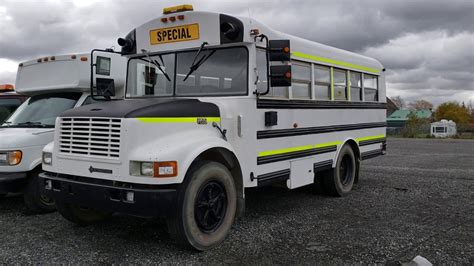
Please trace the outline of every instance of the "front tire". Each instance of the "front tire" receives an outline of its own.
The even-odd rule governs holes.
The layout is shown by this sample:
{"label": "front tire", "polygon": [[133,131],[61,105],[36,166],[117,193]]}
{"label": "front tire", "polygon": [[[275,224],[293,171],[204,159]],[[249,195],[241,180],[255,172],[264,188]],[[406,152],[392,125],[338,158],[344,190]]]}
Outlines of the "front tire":
{"label": "front tire", "polygon": [[355,157],[354,152],[349,145],[344,145],[341,149],[336,164],[335,168],[327,171],[323,173],[322,178],[322,183],[325,193],[331,196],[341,197],[348,195],[351,191],[354,184],[355,179],[357,170]]}
{"label": "front tire", "polygon": [[100,211],[93,209],[65,203],[59,203],[59,201],[56,205],[59,213],[66,219],[71,222],[81,226],[85,226],[97,223],[105,220],[111,216],[111,214],[106,212]]}
{"label": "front tire", "polygon": [[28,174],[28,178],[23,197],[24,198],[24,202],[26,206],[28,211],[34,214],[38,214],[49,213],[55,211],[56,207],[53,199],[47,196],[42,193],[41,185],[39,181],[39,174],[41,171],[40,169],[36,169]]}
{"label": "front tire", "polygon": [[227,236],[234,222],[237,206],[237,194],[233,178],[229,170],[222,164],[215,162],[200,162],[194,164],[190,169],[180,190],[178,196],[176,212],[172,214],[168,219],[168,226],[171,234],[178,242],[189,245],[195,249],[201,251],[207,250],[220,244]]}

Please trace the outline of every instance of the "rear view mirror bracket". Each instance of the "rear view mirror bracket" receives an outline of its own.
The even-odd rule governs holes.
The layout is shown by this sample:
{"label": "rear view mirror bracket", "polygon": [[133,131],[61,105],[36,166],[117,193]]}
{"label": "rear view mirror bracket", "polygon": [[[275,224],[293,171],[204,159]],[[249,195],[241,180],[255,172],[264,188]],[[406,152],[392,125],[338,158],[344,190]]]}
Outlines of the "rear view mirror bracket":
{"label": "rear view mirror bracket", "polygon": [[[94,53],[97,52],[120,54],[122,53],[117,52],[112,49],[94,49],[91,51],[90,62],[90,95],[93,100],[98,101],[111,100],[111,97],[115,96],[115,83],[113,79],[101,78],[96,78],[94,87],[94,74],[100,75],[104,75],[109,76],[111,71],[111,62],[110,58],[99,56],[97,56],[97,60],[94,60]],[[95,88],[98,94],[94,93]],[[98,95],[101,92],[106,94]],[[98,67],[99,64],[104,67]],[[108,72],[107,69],[107,63],[108,65]],[[96,71],[93,71],[95,67]],[[96,97],[98,96],[104,96],[102,97]]]}

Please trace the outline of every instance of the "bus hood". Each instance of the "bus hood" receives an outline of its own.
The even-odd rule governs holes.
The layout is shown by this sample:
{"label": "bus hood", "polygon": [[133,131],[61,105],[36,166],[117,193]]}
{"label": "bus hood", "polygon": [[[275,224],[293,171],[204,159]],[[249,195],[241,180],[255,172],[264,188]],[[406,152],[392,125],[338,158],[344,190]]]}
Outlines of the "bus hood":
{"label": "bus hood", "polygon": [[111,101],[92,104],[68,110],[61,114],[61,117],[107,117],[126,118],[149,117],[220,117],[219,107],[213,103],[203,102],[197,99],[175,98],[152,98],[150,99],[130,99],[115,101]]}
{"label": "bus hood", "polygon": [[54,128],[0,128],[0,150],[17,149],[28,147],[36,146],[45,145],[52,141],[53,141],[54,132]]}

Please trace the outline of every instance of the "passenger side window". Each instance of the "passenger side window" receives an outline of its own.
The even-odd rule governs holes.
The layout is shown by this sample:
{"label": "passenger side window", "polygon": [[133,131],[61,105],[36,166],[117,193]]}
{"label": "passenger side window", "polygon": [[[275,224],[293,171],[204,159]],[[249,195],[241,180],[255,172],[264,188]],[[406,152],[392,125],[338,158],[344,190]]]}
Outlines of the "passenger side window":
{"label": "passenger side window", "polygon": [[362,74],[358,72],[352,72],[351,70],[350,75],[350,85],[351,101],[362,101]]}
{"label": "passenger side window", "polygon": [[363,84],[364,88],[364,91],[365,101],[378,101],[378,83],[377,76],[374,75],[364,74]]}
{"label": "passenger side window", "polygon": [[315,98],[318,100],[330,100],[331,98],[331,87],[330,72],[330,68],[328,67],[320,66],[316,65],[314,66],[315,94]]}
{"label": "passenger side window", "polygon": [[303,99],[311,99],[311,65],[307,63],[292,61],[292,88],[291,86],[292,93],[292,98]]}
{"label": "passenger side window", "polygon": [[337,100],[347,100],[347,78],[346,71],[337,69],[334,69],[333,77],[334,79],[334,99]]}

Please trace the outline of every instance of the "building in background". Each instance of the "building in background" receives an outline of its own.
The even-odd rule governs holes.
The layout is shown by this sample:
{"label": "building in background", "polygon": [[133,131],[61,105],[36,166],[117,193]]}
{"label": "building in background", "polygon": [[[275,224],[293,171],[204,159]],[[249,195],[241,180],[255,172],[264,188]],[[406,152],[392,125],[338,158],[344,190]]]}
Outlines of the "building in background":
{"label": "building in background", "polygon": [[386,105],[387,111],[387,115],[386,113],[387,117],[388,117],[397,110],[399,110],[399,107],[388,97],[386,97],[387,107]]}
{"label": "building in background", "polygon": [[[419,110],[401,109],[397,110],[387,117],[387,134],[393,135],[397,135],[401,134],[405,136],[406,135],[421,134],[430,134],[430,123],[432,120],[432,116],[433,114],[431,110]],[[416,118],[411,120],[411,123],[407,123],[410,121],[410,118]],[[407,132],[413,132],[409,134]]]}

